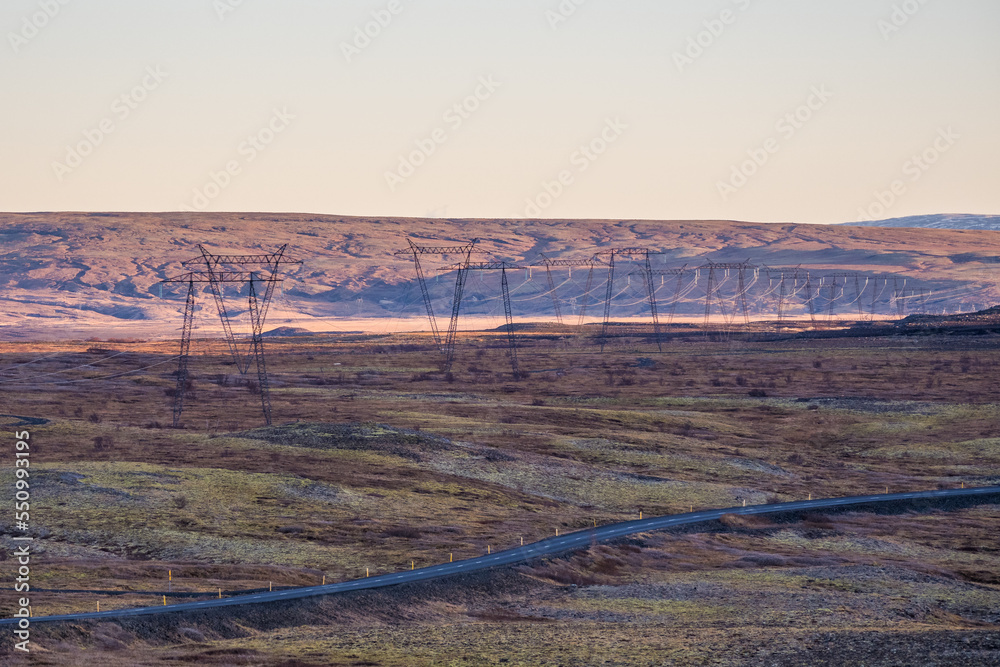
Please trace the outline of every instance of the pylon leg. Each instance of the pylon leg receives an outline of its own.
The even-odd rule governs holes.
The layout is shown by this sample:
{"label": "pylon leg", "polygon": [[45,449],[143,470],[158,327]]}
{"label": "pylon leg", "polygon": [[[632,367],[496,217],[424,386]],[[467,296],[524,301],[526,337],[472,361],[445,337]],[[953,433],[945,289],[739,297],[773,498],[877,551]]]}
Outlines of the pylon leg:
{"label": "pylon leg", "polygon": [[188,379],[188,364],[193,326],[193,320],[195,301],[195,291],[193,278],[189,283],[186,300],[178,360],[177,380],[173,408],[173,427],[179,427]]}
{"label": "pylon leg", "polygon": [[412,240],[407,239],[413,249],[413,254],[414,264],[422,297],[435,343],[440,349],[442,345],[441,337],[434,312],[431,299],[419,258],[419,254]]}
{"label": "pylon leg", "polygon": [[584,292],[582,298],[581,308],[578,323],[579,328],[583,326],[589,301],[589,296],[593,285],[594,267],[592,264],[589,268],[588,275]]}
{"label": "pylon leg", "polygon": [[615,253],[612,251],[609,261],[609,268],[604,309],[604,317],[602,327],[601,340],[600,344],[601,352],[603,352],[607,342],[609,326],[611,306],[613,294],[614,277],[615,269]]}
{"label": "pylon leg", "polygon": [[501,271],[501,278],[502,292],[505,312],[506,326],[508,337],[509,353],[513,375],[516,380],[520,377],[519,373],[515,333],[513,325],[511,303],[506,270],[504,267]]}
{"label": "pylon leg", "polygon": [[662,345],[661,334],[655,295],[655,288],[650,256],[647,251],[645,264],[646,268],[646,284],[653,325],[656,342],[659,352],[663,352]]}
{"label": "pylon leg", "polygon": [[471,260],[472,245],[466,251],[465,260],[457,272],[455,291],[453,301],[452,315],[446,341],[446,357],[444,367],[444,371],[450,371],[453,362],[457,335],[457,331],[462,298]]}
{"label": "pylon leg", "polygon": [[252,276],[249,285],[249,304],[253,331],[252,338],[252,354],[256,362],[257,373],[263,413],[266,425],[271,427],[271,406],[269,392],[269,386],[264,355],[264,348],[262,336],[263,322],[262,313],[256,292],[255,282]]}
{"label": "pylon leg", "polygon": [[553,307],[557,322],[560,325],[564,324],[558,297],[556,292],[556,288],[552,274],[551,266],[547,264],[546,267],[546,273],[549,290],[553,303]]}

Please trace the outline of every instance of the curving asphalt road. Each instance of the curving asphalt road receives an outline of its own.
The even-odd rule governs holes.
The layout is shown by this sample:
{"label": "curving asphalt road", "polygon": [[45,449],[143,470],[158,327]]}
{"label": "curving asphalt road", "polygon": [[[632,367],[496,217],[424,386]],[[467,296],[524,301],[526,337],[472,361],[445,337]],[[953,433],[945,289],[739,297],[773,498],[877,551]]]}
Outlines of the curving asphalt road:
{"label": "curving asphalt road", "polygon": [[[385,587],[481,571],[500,566],[523,563],[541,557],[551,557],[588,547],[594,542],[603,542],[639,533],[716,520],[727,514],[746,515],[759,515],[899,502],[996,495],[1000,496],[1000,486],[989,487],[821,499],[710,510],[617,523],[549,538],[538,542],[480,557],[413,570],[339,583],[169,605],[77,614],[31,617],[30,623],[92,620],[195,611],[213,608],[291,600]],[[0,619],[0,625],[12,625],[19,619]]]}

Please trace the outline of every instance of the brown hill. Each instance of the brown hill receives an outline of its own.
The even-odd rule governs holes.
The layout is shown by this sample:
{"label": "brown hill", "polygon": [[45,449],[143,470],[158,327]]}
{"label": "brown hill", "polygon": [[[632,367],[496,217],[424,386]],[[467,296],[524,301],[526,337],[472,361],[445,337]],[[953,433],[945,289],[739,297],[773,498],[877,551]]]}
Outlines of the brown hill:
{"label": "brown hill", "polygon": [[[93,335],[130,331],[148,336],[174,334],[181,304],[168,288],[161,299],[158,280],[184,272],[179,262],[196,256],[199,242],[218,252],[264,252],[284,243],[304,264],[291,270],[272,322],[314,329],[359,328],[357,320],[422,315],[418,292],[414,290],[412,262],[393,253],[406,245],[407,236],[434,244],[460,244],[474,237],[497,258],[529,262],[543,253],[552,258],[582,258],[615,246],[644,246],[663,251],[653,268],[697,266],[707,260],[735,262],[750,259],[754,264],[776,266],[809,265],[812,269],[907,275],[911,286],[921,285],[955,294],[966,288],[973,307],[995,297],[995,277],[1000,267],[1000,236],[994,231],[876,228],[795,224],[765,224],[724,221],[512,220],[452,220],[342,217],[301,214],[153,213],[0,213],[0,280],[5,320],[0,327],[1,337]],[[549,315],[544,278],[518,279],[524,298],[519,311],[528,316]],[[487,282],[470,285],[470,313],[496,298]],[[447,279],[433,283],[435,306],[443,313],[451,293]],[[583,280],[579,269],[571,282],[562,268],[560,297],[570,299]],[[448,261],[437,256],[426,258],[429,275]]]}

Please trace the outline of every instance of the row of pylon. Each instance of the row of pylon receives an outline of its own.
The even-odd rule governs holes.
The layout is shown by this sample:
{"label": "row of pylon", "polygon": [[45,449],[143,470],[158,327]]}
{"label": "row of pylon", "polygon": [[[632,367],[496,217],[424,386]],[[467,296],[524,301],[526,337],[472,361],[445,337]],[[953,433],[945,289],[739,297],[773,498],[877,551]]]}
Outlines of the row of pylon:
{"label": "row of pylon", "polygon": [[[693,275],[696,286],[705,274],[705,326],[717,310],[729,326],[741,313],[746,326],[750,321],[748,293],[764,272],[772,285],[768,293],[777,297],[779,323],[788,317],[788,304],[798,296],[805,305],[814,324],[819,313],[815,303],[824,289],[828,289],[829,319],[833,317],[838,288],[845,294],[852,282],[860,318],[866,318],[862,297],[870,281],[875,283],[868,318],[874,318],[878,278],[865,278],[855,273],[837,273],[816,278],[800,266],[785,270],[755,266],[749,263],[710,263],[694,268],[653,269],[652,257],[666,253],[645,247],[609,248],[579,259],[553,259],[543,254],[533,262],[473,261],[473,255],[484,253],[477,238],[461,245],[445,246],[421,245],[408,238],[408,246],[395,254],[411,256],[433,338],[442,355],[442,370],[449,371],[453,365],[460,314],[469,271],[495,271],[500,273],[509,358],[514,378],[521,377],[508,271],[544,267],[555,318],[562,325],[564,318],[552,271],[557,268],[586,268],[588,272],[577,324],[584,324],[597,269],[608,270],[600,340],[602,352],[610,338],[611,316],[616,272],[623,261],[639,263],[638,274],[642,276],[656,346],[662,352],[663,340],[655,276],[678,278],[667,316],[667,324],[673,323],[679,303],[692,291],[683,287],[684,277]],[[193,270],[160,282],[187,285],[173,406],[173,426],[179,426],[189,385],[189,360],[198,285],[207,284],[212,293],[234,363],[243,376],[255,367],[263,415],[267,424],[271,425],[270,386],[264,353],[263,326],[276,288],[281,282],[282,267],[303,262],[286,256],[287,244],[270,253],[250,255],[215,255],[199,245],[200,256],[182,263]],[[457,257],[459,261],[436,270],[456,273],[448,330],[441,334],[421,259],[429,255]],[[248,343],[236,337],[223,295],[224,285],[238,284],[245,286],[252,333]],[[883,292],[893,283],[890,301],[901,318],[906,300],[905,280],[897,276],[883,277]],[[734,273],[738,279],[735,292],[724,296],[723,289]]]}
{"label": "row of pylon", "polygon": [[[472,262],[472,255],[486,252],[479,247],[479,238],[457,246],[427,246],[408,239],[409,248],[398,250],[395,255],[411,255],[434,340],[444,355],[442,368],[449,371],[454,359],[456,334],[468,272],[473,271],[499,271],[511,365],[515,378],[519,375],[516,340],[507,274],[508,270],[544,268],[556,322],[564,324],[563,312],[552,271],[560,267],[586,267],[588,272],[577,324],[584,324],[593,287],[595,268],[607,269],[607,277],[602,326],[599,338],[602,352],[610,337],[611,315],[616,271],[622,259],[640,263],[639,271],[626,275],[642,275],[655,343],[662,353],[663,341],[655,276],[660,276],[662,285],[667,275],[677,279],[666,322],[672,325],[679,305],[693,289],[684,287],[684,277],[694,276],[692,288],[705,276],[704,299],[704,325],[708,328],[716,312],[730,328],[741,315],[745,328],[750,326],[749,293],[764,274],[770,283],[766,295],[777,301],[777,319],[780,324],[789,318],[789,307],[796,297],[807,311],[813,326],[823,314],[817,304],[826,305],[828,321],[834,320],[836,304],[846,299],[850,288],[854,287],[854,298],[846,304],[857,307],[859,320],[874,320],[877,303],[892,283],[889,308],[899,317],[905,316],[905,303],[912,302],[918,293],[906,290],[906,279],[897,275],[868,277],[858,273],[817,273],[800,267],[784,268],[760,267],[747,262],[731,263],[709,262],[701,266],[661,269],[653,269],[652,256],[666,254],[646,247],[626,247],[601,250],[588,257],[576,259],[552,259],[542,253],[534,262],[516,263],[501,261]],[[424,268],[421,259],[427,255],[458,256],[460,261],[441,267],[438,271],[455,273],[456,281],[447,336],[440,335]],[[873,286],[870,308],[866,310],[864,296],[869,284]],[[722,293],[734,274],[737,285],[729,295]],[[920,291],[922,310],[926,309],[927,291]],[[882,291],[877,290],[880,278],[883,284]]]}

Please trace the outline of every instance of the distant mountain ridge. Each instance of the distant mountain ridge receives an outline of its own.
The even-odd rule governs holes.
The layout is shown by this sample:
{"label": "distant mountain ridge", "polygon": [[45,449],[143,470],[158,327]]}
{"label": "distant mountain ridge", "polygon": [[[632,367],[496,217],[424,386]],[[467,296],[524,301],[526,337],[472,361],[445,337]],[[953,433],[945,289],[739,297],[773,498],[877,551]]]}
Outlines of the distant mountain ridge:
{"label": "distant mountain ridge", "polygon": [[968,230],[1000,230],[1000,215],[944,214],[933,215],[913,216],[876,221],[848,223],[844,226],[943,229]]}
{"label": "distant mountain ridge", "polygon": [[[289,213],[0,213],[0,339],[177,336],[185,303],[182,287],[159,282],[189,270],[181,263],[198,255],[198,244],[220,254],[262,253],[287,243],[288,255],[305,263],[288,267],[270,313],[269,325],[325,331],[383,330],[391,326],[421,326],[426,314],[411,255],[395,253],[408,246],[407,237],[425,246],[457,246],[479,238],[477,261],[504,261],[536,267],[508,271],[515,317],[546,321],[554,319],[555,293],[566,321],[602,317],[608,271],[604,266],[557,265],[547,272],[543,260],[586,260],[609,249],[643,247],[653,250],[654,287],[666,315],[671,312],[677,281],[667,273],[685,266],[692,272],[708,263],[752,263],[744,277],[763,300],[781,292],[766,267],[802,267],[816,275],[835,273],[901,276],[900,290],[928,296],[925,310],[978,310],[1000,302],[1000,239],[993,229],[899,229],[890,227],[694,220],[555,220],[375,218]],[[617,262],[612,317],[644,316],[648,309],[645,281],[635,257],[621,256]],[[504,313],[497,271],[475,271],[466,283],[462,315],[503,322]],[[451,313],[455,277],[439,270],[460,260],[454,255],[424,255],[421,261],[435,313]],[[676,309],[677,316],[704,317],[708,272],[689,273]],[[211,293],[199,291],[198,335],[215,335],[219,326]],[[234,286],[226,298],[232,316],[248,327],[245,296]],[[739,275],[720,268],[715,284],[730,300],[739,284]],[[812,293],[829,294],[835,285],[817,279]],[[801,284],[787,286],[802,311]],[[923,221],[942,223],[947,216],[928,216]]]}

